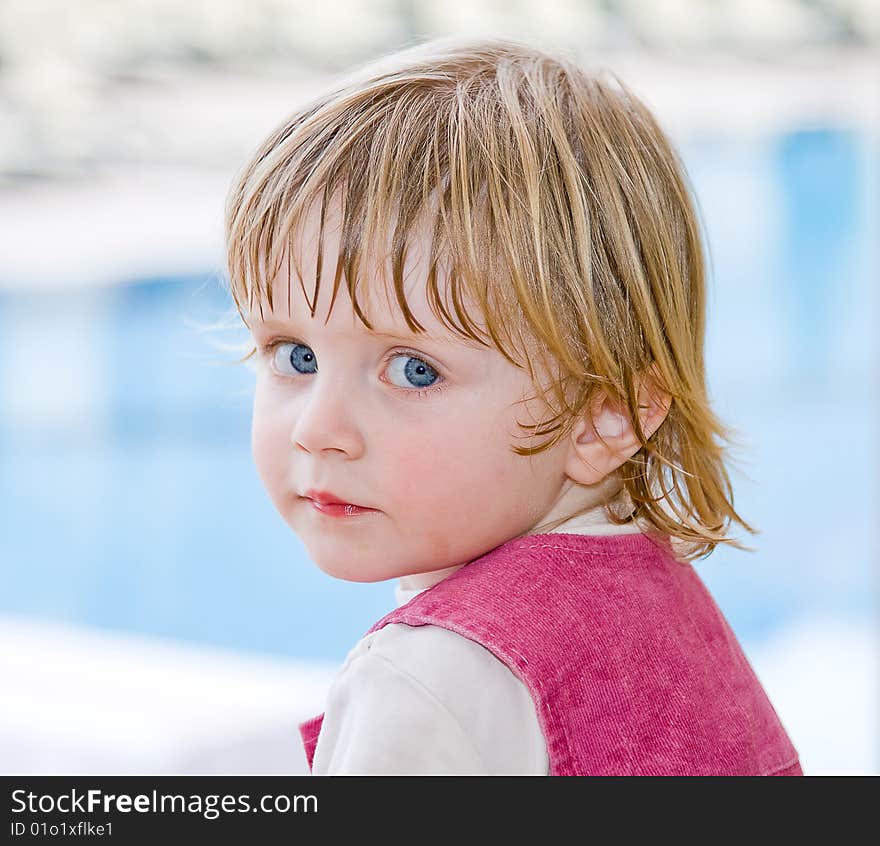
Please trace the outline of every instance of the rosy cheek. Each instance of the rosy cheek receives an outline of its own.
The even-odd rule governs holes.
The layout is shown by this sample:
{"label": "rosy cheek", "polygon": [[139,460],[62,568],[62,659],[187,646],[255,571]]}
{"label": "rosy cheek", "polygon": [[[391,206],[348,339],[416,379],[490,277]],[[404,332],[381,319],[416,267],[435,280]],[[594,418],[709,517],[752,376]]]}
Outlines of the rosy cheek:
{"label": "rosy cheek", "polygon": [[392,435],[394,451],[384,451],[384,475],[397,503],[414,503],[439,496],[446,497],[469,477],[480,474],[479,467],[487,462],[487,454],[477,433],[462,424],[459,417],[454,422],[444,424],[437,420],[432,428],[422,427],[405,436],[398,430]]}
{"label": "rosy cheek", "polygon": [[413,503],[420,497],[424,497],[425,479],[431,472],[432,462],[411,452],[403,451],[395,454],[393,460],[383,460],[382,474],[387,486],[386,490],[393,496],[394,501],[400,504]]}

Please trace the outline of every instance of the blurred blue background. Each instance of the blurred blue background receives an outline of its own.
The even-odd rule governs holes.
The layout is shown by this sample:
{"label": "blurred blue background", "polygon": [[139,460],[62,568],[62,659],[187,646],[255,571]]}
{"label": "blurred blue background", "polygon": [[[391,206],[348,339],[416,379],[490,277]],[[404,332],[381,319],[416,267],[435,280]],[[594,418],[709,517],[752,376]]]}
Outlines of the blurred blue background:
{"label": "blurred blue background", "polygon": [[[195,58],[184,49],[108,78],[105,65],[90,71],[104,88],[80,84],[80,109],[104,120],[117,93],[134,85],[144,105],[118,124],[119,144],[83,137],[61,145],[53,123],[39,136],[40,85],[25,112],[21,80],[3,69],[23,134],[5,148],[0,220],[13,235],[0,259],[0,373],[0,614],[34,623],[72,624],[109,633],[130,633],[247,653],[338,664],[367,627],[393,606],[393,584],[351,584],[332,580],[313,566],[262,490],[250,456],[250,404],[254,377],[225,345],[247,339],[236,323],[218,329],[231,312],[219,245],[223,191],[252,148],[325,74],[393,47],[420,21],[422,35],[446,34],[436,5],[405,3],[385,10],[374,40],[320,61],[300,45],[276,40],[268,65],[215,44]],[[715,32],[656,33],[625,4],[593,4],[584,9],[616,8],[617,24],[595,30],[592,44],[649,101],[670,129],[693,183],[711,252],[707,369],[716,411],[740,436],[732,475],[738,511],[763,533],[743,539],[756,553],[720,548],[697,567],[751,656],[765,675],[791,663],[780,643],[805,653],[803,632],[854,632],[864,654],[874,656],[878,616],[880,382],[878,378],[878,213],[880,149],[876,123],[857,109],[844,115],[800,93],[801,111],[766,94],[762,105],[743,87],[741,113],[760,117],[760,127],[712,108],[702,120],[686,102],[666,96],[681,78],[694,78],[681,49],[692,48],[724,83],[734,74],[715,64]],[[185,86],[202,86],[208,100],[231,79],[247,115],[247,91],[274,91],[250,126],[242,127],[233,107],[221,110],[235,130],[225,146],[216,143],[220,112],[188,142],[173,141],[167,123]],[[802,36],[804,49],[837,51],[818,70],[831,92],[877,35],[866,13],[864,30],[842,34],[830,24]],[[160,184],[181,185],[187,168],[205,176],[202,213],[189,221],[212,231],[194,233],[189,251],[174,209],[183,194],[137,200],[155,173]],[[780,712],[798,744],[835,745],[834,736],[805,738],[810,719],[797,716],[797,679],[777,680]],[[770,72],[747,33],[726,48],[757,81]],[[861,756],[827,765],[844,772],[877,769],[876,734],[861,737]],[[767,37],[757,45],[786,68],[779,42]],[[877,696],[857,664],[859,696]],[[126,214],[108,214],[125,184]],[[21,5],[15,21],[25,28],[37,19]],[[261,7],[229,6],[262,22]],[[649,82],[667,69],[668,86]],[[104,209],[90,224],[88,204]],[[289,100],[277,95],[291,80]],[[179,19],[173,32],[191,32]]]}

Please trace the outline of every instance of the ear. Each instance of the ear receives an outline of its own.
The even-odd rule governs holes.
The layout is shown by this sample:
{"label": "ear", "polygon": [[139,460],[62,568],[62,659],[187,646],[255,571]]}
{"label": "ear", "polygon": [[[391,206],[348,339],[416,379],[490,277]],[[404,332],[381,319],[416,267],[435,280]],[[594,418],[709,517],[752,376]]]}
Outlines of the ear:
{"label": "ear", "polygon": [[[626,407],[611,400],[604,390],[600,390],[571,433],[565,468],[566,475],[579,484],[596,485],[635,454],[642,446],[634,430]],[[656,365],[652,365],[645,376],[639,378],[638,401],[642,430],[649,439],[666,417],[671,406],[671,396],[660,390],[655,379]]]}

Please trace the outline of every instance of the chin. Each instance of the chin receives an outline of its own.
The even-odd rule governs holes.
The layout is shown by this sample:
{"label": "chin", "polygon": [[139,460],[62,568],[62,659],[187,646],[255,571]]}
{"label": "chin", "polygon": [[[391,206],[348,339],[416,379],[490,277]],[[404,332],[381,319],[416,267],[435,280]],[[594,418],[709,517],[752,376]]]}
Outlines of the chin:
{"label": "chin", "polygon": [[349,560],[346,564],[341,564],[335,559],[331,561],[325,560],[323,556],[310,556],[311,559],[322,572],[334,578],[346,581],[360,583],[374,583],[389,580],[397,577],[396,572],[367,564],[353,563]]}

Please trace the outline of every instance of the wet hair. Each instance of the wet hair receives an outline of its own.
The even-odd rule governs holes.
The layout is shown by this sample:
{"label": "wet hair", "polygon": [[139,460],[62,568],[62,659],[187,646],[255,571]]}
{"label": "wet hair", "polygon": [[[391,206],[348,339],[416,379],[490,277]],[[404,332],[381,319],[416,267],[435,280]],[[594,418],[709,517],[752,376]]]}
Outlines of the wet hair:
{"label": "wet hair", "polygon": [[[390,257],[391,289],[410,332],[423,331],[406,301],[403,274],[405,259],[417,228],[426,225],[431,238],[425,292],[432,312],[451,333],[496,349],[517,366],[527,368],[548,411],[544,420],[522,426],[544,442],[511,448],[524,457],[549,449],[568,436],[600,390],[627,411],[642,448],[618,469],[632,513],[617,514],[606,500],[609,520],[619,525],[636,519],[650,532],[673,537],[683,561],[707,556],[719,542],[749,549],[727,535],[733,521],[756,533],[734,510],[732,485],[725,465],[733,433],[714,414],[708,398],[704,360],[706,292],[705,261],[697,216],[681,161],[649,110],[612,73],[587,71],[569,59],[508,41],[464,41],[443,39],[404,50],[369,65],[294,113],[266,139],[232,184],[227,205],[227,257],[231,292],[242,320],[265,301],[273,308],[273,281],[287,261],[300,279],[313,279],[315,305],[324,262],[323,240],[328,208],[335,202],[340,212],[340,238],[331,303],[345,283],[356,315],[368,330],[373,328],[357,292],[377,270],[370,258],[381,245]],[[644,383],[671,398],[668,414],[648,438],[640,423],[639,392]],[[304,272],[293,242],[312,208],[320,210],[316,265]]]}

